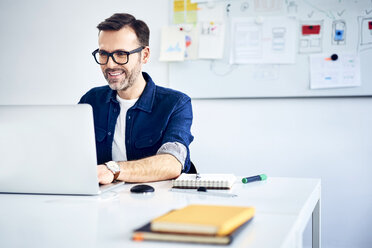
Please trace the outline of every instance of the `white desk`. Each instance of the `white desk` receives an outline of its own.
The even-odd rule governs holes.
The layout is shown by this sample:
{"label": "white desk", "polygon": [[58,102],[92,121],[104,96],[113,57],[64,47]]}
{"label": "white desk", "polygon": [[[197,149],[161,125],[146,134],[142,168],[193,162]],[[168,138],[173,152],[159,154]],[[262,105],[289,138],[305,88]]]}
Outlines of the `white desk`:
{"label": "white desk", "polygon": [[131,194],[129,190],[133,185],[126,184],[112,192],[108,192],[100,196],[68,196],[0,194],[0,247],[108,247],[112,248],[135,247],[211,247],[210,245],[186,244],[158,242],[134,242],[130,239],[132,231],[158,216],[172,209],[183,207],[192,203],[236,205],[256,206],[256,215],[249,225],[241,232],[229,247],[269,248],[290,247],[302,247],[302,235],[308,221],[312,216],[313,224],[313,247],[320,247],[320,197],[321,187],[319,179],[269,178],[264,182],[256,182],[248,184],[236,183],[232,192],[238,194],[238,197],[230,198],[182,193],[170,192],[171,181],[151,183],[155,188],[155,192],[150,195],[139,195]]}

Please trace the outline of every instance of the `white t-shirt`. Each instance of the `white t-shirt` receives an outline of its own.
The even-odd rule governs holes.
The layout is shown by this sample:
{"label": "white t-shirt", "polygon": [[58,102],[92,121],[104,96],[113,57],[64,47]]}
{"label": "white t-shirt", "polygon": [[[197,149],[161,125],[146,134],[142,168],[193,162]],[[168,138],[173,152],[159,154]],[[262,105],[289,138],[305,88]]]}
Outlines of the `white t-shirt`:
{"label": "white t-shirt", "polygon": [[135,104],[138,99],[139,98],[135,99],[127,100],[120,98],[117,94],[116,98],[120,105],[120,113],[118,117],[116,122],[113,142],[112,149],[112,160],[115,161],[127,161],[126,147],[125,142],[126,118],[127,111]]}

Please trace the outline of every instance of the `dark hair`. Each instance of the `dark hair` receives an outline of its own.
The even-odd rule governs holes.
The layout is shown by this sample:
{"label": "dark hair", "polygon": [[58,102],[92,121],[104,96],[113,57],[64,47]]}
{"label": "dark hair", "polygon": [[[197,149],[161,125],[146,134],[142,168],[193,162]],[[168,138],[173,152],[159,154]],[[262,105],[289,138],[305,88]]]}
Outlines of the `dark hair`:
{"label": "dark hair", "polygon": [[125,13],[116,13],[102,22],[98,24],[97,29],[98,27],[99,31],[108,30],[117,31],[126,26],[128,26],[133,29],[136,35],[141,46],[148,46],[149,44],[149,39],[150,31],[146,23],[141,20],[138,20],[133,16],[129,14]]}

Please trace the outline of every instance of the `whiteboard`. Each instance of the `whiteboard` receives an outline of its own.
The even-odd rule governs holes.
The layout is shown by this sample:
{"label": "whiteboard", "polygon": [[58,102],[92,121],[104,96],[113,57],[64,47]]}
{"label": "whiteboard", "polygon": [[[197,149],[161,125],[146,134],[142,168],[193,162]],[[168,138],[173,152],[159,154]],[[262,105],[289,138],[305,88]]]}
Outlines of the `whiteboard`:
{"label": "whiteboard", "polygon": [[[351,1],[331,0],[316,0],[312,1],[306,0],[255,0],[249,1],[242,0],[238,1],[215,1],[207,8],[216,8],[222,4],[225,11],[228,7],[229,12],[224,14],[226,23],[224,55],[222,59],[212,60],[191,60],[180,62],[169,62],[169,83],[171,87],[184,92],[193,98],[223,98],[290,97],[344,96],[359,96],[372,95],[372,71],[370,67],[372,60],[372,46],[362,41],[361,20],[369,20],[372,16],[372,3],[368,0]],[[295,64],[229,64],[231,41],[230,25],[233,19],[239,17],[258,17],[262,19],[280,16],[285,16],[295,19],[297,26]],[[316,53],[298,53],[298,43],[301,23],[321,21],[323,25],[322,49],[320,53],[332,55],[347,52],[358,54],[360,59],[361,86],[324,89],[310,89],[309,56]],[[332,44],[332,26],[335,21],[342,21],[346,22],[345,37],[345,45]],[[258,9],[257,4],[264,4],[268,6],[272,4],[276,6],[270,10],[264,11]],[[242,10],[243,5],[247,8]]]}

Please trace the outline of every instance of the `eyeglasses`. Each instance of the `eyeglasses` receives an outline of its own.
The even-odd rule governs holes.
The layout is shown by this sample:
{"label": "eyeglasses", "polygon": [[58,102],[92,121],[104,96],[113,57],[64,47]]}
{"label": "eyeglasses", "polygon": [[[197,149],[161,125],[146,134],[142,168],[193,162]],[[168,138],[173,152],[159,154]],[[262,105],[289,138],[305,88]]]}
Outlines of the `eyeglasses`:
{"label": "eyeglasses", "polygon": [[110,56],[114,62],[120,65],[128,64],[129,60],[129,55],[135,53],[141,52],[145,47],[143,46],[128,52],[122,50],[118,50],[111,53],[107,52],[103,50],[96,49],[92,54],[95,59],[96,62],[101,65],[106,65],[108,62]]}

